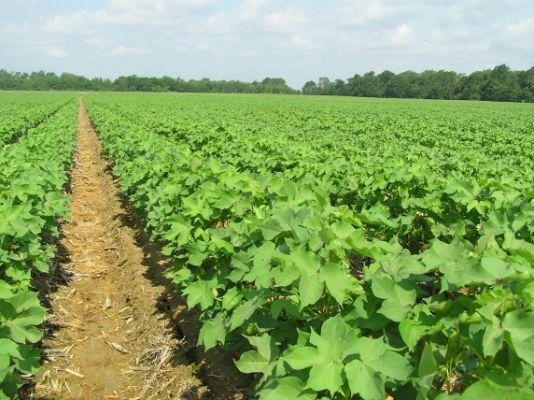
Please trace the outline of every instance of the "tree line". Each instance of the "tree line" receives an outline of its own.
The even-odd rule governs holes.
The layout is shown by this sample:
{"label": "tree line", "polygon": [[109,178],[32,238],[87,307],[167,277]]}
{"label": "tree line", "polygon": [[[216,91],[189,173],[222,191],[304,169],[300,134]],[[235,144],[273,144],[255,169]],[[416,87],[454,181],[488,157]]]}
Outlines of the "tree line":
{"label": "tree line", "polygon": [[293,89],[281,78],[266,78],[261,81],[247,82],[232,80],[211,80],[207,78],[196,80],[187,80],[165,76],[159,77],[121,76],[113,80],[100,78],[87,78],[83,76],[67,73],[58,74],[42,71],[29,73],[11,72],[0,70],[0,90],[60,90],[83,91],[138,91],[171,92],[228,93],[268,93],[330,95],[373,97],[444,99],[480,100],[493,101],[515,101],[534,102],[534,67],[524,71],[515,71],[503,64],[491,69],[465,74],[442,70],[428,70],[421,73],[407,71],[396,74],[387,70],[377,74],[372,71],[361,75],[357,74],[346,80],[322,77],[317,81],[307,81],[300,91]]}
{"label": "tree line", "polygon": [[302,89],[303,94],[373,97],[474,100],[518,102],[516,101],[534,102],[534,66],[525,71],[514,71],[504,64],[488,70],[477,71],[467,75],[445,70],[434,71],[430,70],[419,73],[408,71],[397,74],[387,70],[378,74],[374,72],[369,72],[362,75],[357,74],[347,80],[337,79],[333,81],[325,77],[319,78],[318,82],[307,81]]}
{"label": "tree line", "polygon": [[174,78],[166,76],[159,77],[121,76],[113,80],[100,78],[94,78],[90,79],[83,76],[67,73],[58,74],[42,71],[29,73],[11,72],[0,69],[0,90],[37,90],[82,91],[131,91],[154,92],[188,92],[211,93],[269,93],[288,94],[299,93],[287,85],[284,79],[267,77],[261,81],[247,82],[232,80],[211,80],[207,78],[196,80],[185,80],[181,78]]}

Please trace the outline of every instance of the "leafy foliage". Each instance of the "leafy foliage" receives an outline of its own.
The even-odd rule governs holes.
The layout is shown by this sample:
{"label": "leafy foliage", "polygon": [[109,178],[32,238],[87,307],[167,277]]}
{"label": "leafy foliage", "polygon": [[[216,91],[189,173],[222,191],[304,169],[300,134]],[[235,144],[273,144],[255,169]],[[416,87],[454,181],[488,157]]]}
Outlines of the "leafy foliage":
{"label": "leafy foliage", "polygon": [[145,218],[154,239],[166,244],[165,252],[176,260],[167,273],[191,307],[198,308],[203,324],[198,343],[208,348],[218,345],[241,349],[238,368],[257,377],[256,393],[262,399],[292,398],[373,399],[414,399],[479,398],[491,392],[525,398],[532,395],[534,386],[532,348],[534,337],[533,313],[534,207],[532,169],[532,120],[522,108],[498,105],[450,105],[415,102],[352,102],[307,100],[242,98],[101,96],[88,97],[89,112],[105,144],[107,155],[114,160],[122,188]]}
{"label": "leafy foliage", "polygon": [[42,334],[38,327],[44,320],[46,311],[40,304],[37,294],[32,286],[32,271],[48,272],[49,262],[54,255],[54,249],[50,239],[58,236],[57,219],[66,216],[68,211],[67,197],[63,193],[67,178],[66,172],[71,164],[71,156],[76,128],[75,114],[76,104],[71,101],[37,128],[31,129],[17,143],[6,145],[0,150],[0,399],[15,399],[18,388],[24,383],[20,376],[35,374],[40,366],[40,352],[32,345],[41,339]]}
{"label": "leafy foliage", "polygon": [[18,140],[19,137],[26,133],[29,129],[34,128],[60,109],[65,103],[71,100],[71,96],[63,94],[53,93],[42,94],[38,93],[29,94],[25,93],[0,94],[0,147],[6,143],[12,143]]}

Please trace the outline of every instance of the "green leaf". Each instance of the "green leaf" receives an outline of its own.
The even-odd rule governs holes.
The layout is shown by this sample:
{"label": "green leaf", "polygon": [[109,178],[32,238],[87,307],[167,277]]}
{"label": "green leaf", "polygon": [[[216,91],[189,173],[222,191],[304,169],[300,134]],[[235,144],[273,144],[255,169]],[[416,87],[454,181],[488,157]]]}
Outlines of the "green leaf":
{"label": "green leaf", "polygon": [[[453,199],[461,204],[466,205],[471,204],[477,197],[480,191],[480,187],[475,179],[461,179],[455,178],[450,181],[448,186],[444,190],[445,193],[450,194]],[[468,210],[472,208],[473,207],[468,207]]]}
{"label": "green leaf", "polygon": [[40,363],[41,359],[41,354],[39,350],[27,345],[20,345],[19,349],[20,353],[20,357],[15,359],[15,367],[21,372],[25,374],[34,374],[38,372],[41,367]]}
{"label": "green leaf", "polygon": [[307,386],[317,392],[324,390],[328,390],[333,395],[338,391],[343,384],[343,378],[342,374],[343,370],[343,365],[339,362],[331,362],[327,363],[315,364],[310,371]]}
{"label": "green leaf", "polygon": [[339,221],[331,225],[331,228],[335,235],[340,239],[345,239],[351,235],[355,232],[355,228],[350,224],[344,221]]}
{"label": "green leaf", "polygon": [[532,400],[532,391],[527,387],[504,386],[498,385],[486,379],[484,379],[475,383],[468,387],[460,397],[460,400]]}
{"label": "green leaf", "polygon": [[270,360],[261,355],[258,351],[252,350],[246,352],[242,354],[239,360],[235,362],[238,369],[243,373],[262,373],[264,374],[269,370]]}
{"label": "green leaf", "polygon": [[[3,371],[1,370],[5,370],[9,367],[10,363],[10,358],[9,354],[5,353],[0,353],[0,371]],[[5,375],[4,376],[0,373],[0,382],[4,379]]]}
{"label": "green leaf", "polygon": [[413,373],[413,369],[408,359],[393,351],[386,351],[380,358],[368,361],[364,360],[364,363],[368,365],[375,370],[391,378],[401,381],[405,381]]}
{"label": "green leaf", "polygon": [[223,209],[227,209],[231,207],[236,201],[236,198],[228,194],[224,193],[217,201],[213,206],[216,208]]}
{"label": "green leaf", "polygon": [[183,292],[187,297],[187,304],[189,308],[193,308],[197,305],[200,304],[202,310],[206,309],[213,305],[214,300],[214,296],[213,291],[214,286],[208,282],[204,281],[197,281],[189,284]]}
{"label": "green leaf", "polygon": [[42,334],[36,326],[43,322],[46,314],[45,309],[41,306],[35,293],[29,292],[22,292],[9,299],[8,303],[0,304],[1,308],[0,310],[6,319],[5,324],[9,329],[13,340],[20,343],[24,343],[27,341],[34,343],[41,339]]}
{"label": "green leaf", "polygon": [[224,318],[222,314],[217,314],[216,317],[203,323],[202,327],[199,333],[199,343],[203,345],[207,351],[208,350],[216,346],[218,341],[221,345],[225,343],[226,331],[225,325]]}
{"label": "green leaf", "polygon": [[275,252],[275,243],[268,241],[266,241],[256,250],[253,259],[253,263],[254,267],[258,268],[259,267],[267,269],[270,267],[270,263],[272,259]]}
{"label": "green leaf", "polygon": [[298,249],[291,252],[287,258],[297,267],[302,274],[310,274],[317,273],[321,266],[321,262],[318,256],[312,252]]}
{"label": "green leaf", "polygon": [[239,306],[234,310],[230,319],[230,331],[232,331],[238,327],[242,325],[253,315],[257,308],[261,305],[261,301],[259,297],[258,297],[244,303]]}
{"label": "green leaf", "polygon": [[299,317],[299,310],[296,304],[290,300],[286,299],[278,299],[271,303],[271,316],[277,320],[283,312],[290,318],[294,319]]}
{"label": "green leaf", "polygon": [[420,358],[419,363],[418,370],[418,374],[421,378],[426,376],[433,375],[437,372],[437,365],[435,360],[433,354],[432,344],[426,343]]}
{"label": "green leaf", "polygon": [[191,239],[191,226],[189,222],[183,217],[179,217],[173,216],[174,217],[167,222],[170,222],[170,226],[164,236],[164,239],[168,241],[176,241],[177,246],[182,246],[188,244]]}
{"label": "green leaf", "polygon": [[324,281],[329,292],[336,300],[339,304],[343,304],[344,301],[348,296],[352,287],[352,282],[353,278],[349,275],[346,267],[340,264],[328,263],[320,269],[320,278]]}
{"label": "green leaf", "polygon": [[323,293],[324,288],[324,284],[320,278],[318,273],[305,273],[301,275],[299,282],[300,308],[301,310],[307,306],[315,304],[321,297]]}
{"label": "green leaf", "polygon": [[19,358],[21,358],[20,349],[20,345],[14,342],[13,340],[5,338],[0,338],[0,348],[2,352],[2,354],[6,354],[12,357]]}
{"label": "green leaf", "polygon": [[529,337],[534,336],[534,312],[525,312],[521,310],[515,310],[506,314],[503,320],[502,326],[506,331],[510,332],[511,336],[517,340],[521,340],[526,339]]}
{"label": "green leaf", "polygon": [[367,364],[373,361],[380,359],[388,349],[388,347],[381,337],[376,339],[365,337],[360,337],[357,342],[357,348],[359,355],[363,362]]}
{"label": "green leaf", "polygon": [[399,329],[401,337],[406,344],[410,350],[413,350],[421,338],[425,335],[427,328],[418,324],[416,321],[410,320],[403,320],[399,325]]}
{"label": "green leaf", "polygon": [[222,299],[222,305],[223,309],[229,311],[238,306],[242,299],[243,299],[243,294],[235,287],[231,287],[225,294]]}
{"label": "green leaf", "polygon": [[0,299],[5,299],[9,298],[13,296],[13,291],[12,293],[13,288],[6,282],[2,280],[0,280]]}
{"label": "green leaf", "polygon": [[14,321],[10,321],[6,323],[10,330],[12,338],[16,341],[20,343],[24,343],[27,341],[31,343],[37,343],[42,337],[42,333],[37,327],[33,326],[24,325],[18,324],[16,320]]}
{"label": "green leaf", "polygon": [[300,370],[308,368],[314,365],[325,361],[322,356],[316,348],[307,346],[303,346],[301,347],[295,347],[289,351],[283,358],[290,366],[292,368],[296,370]]}
{"label": "green leaf", "polygon": [[379,312],[391,320],[398,322],[402,321],[404,317],[416,300],[416,291],[412,283],[405,281],[399,283],[394,281],[393,278],[387,275],[378,275],[373,278],[371,282],[373,294],[376,296],[385,300],[378,312]]}
{"label": "green leaf", "polygon": [[485,283],[489,284],[494,283],[495,277],[483,268],[476,258],[472,256],[466,243],[456,240],[448,244],[434,238],[431,247],[422,254],[422,259],[426,266],[430,268],[437,269],[444,275],[442,279],[442,291],[450,290],[449,285],[453,285],[452,289],[459,287],[476,283]]}
{"label": "green leaf", "polygon": [[460,394],[457,393],[455,394],[441,393],[437,395],[437,397],[433,400],[456,400],[460,399]]}
{"label": "green leaf", "polygon": [[516,354],[522,359],[528,363],[532,366],[534,366],[534,335],[525,339],[519,340],[514,340],[513,336],[512,341]]}
{"label": "green leaf", "polygon": [[37,314],[41,317],[36,317],[38,322],[33,323],[41,323],[45,315],[44,308],[41,307],[39,300],[36,293],[28,292],[22,292],[10,299],[10,301],[19,313],[20,312],[31,309],[33,310],[32,315]]}
{"label": "green leaf", "polygon": [[266,332],[260,336],[247,336],[247,339],[251,345],[255,347],[260,355],[265,358],[269,360],[274,359],[272,358],[278,357],[278,351],[273,342],[272,338]]}
{"label": "green leaf", "polygon": [[481,259],[481,264],[484,270],[486,270],[492,276],[497,280],[503,279],[510,275],[512,271],[509,267],[508,263],[497,257],[493,256],[486,256]]}
{"label": "green leaf", "polygon": [[287,377],[279,378],[270,382],[261,391],[259,395],[259,400],[280,400],[284,399],[307,400],[315,400],[317,395],[310,390],[305,390],[305,385],[298,377],[292,376]]}
{"label": "green leaf", "polygon": [[261,230],[263,237],[267,240],[271,240],[275,239],[278,235],[286,231],[276,219],[271,219],[266,222],[266,223],[262,225]]}
{"label": "green leaf", "polygon": [[482,341],[483,351],[484,356],[489,357],[493,356],[499,351],[502,346],[503,342],[504,331],[502,327],[494,323],[495,324],[488,325],[485,330]]}
{"label": "green leaf", "polygon": [[525,312],[521,310],[516,310],[505,314],[502,325],[505,330],[509,332],[514,349],[519,357],[526,361],[531,365],[534,365],[534,312]]}
{"label": "green leaf", "polygon": [[384,400],[385,396],[384,382],[381,376],[372,367],[365,365],[361,360],[353,360],[345,366],[345,371],[350,389],[353,395],[358,394],[365,400]]}
{"label": "green leaf", "polygon": [[356,328],[352,328],[344,321],[342,316],[338,314],[324,322],[321,328],[321,335],[312,330],[309,341],[316,346],[326,362],[338,362],[346,357],[355,354],[358,348],[358,342],[360,339],[360,331]]}

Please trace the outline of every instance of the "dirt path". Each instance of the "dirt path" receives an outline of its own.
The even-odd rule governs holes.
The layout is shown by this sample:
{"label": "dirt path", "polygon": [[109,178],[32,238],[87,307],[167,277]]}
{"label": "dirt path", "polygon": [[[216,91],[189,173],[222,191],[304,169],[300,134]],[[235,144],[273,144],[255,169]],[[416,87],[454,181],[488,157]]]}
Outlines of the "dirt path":
{"label": "dirt path", "polygon": [[31,397],[41,399],[203,399],[206,389],[194,375],[192,366],[187,362],[180,342],[173,338],[167,327],[168,322],[156,309],[157,300],[164,288],[155,286],[145,275],[147,267],[143,265],[143,251],[136,243],[134,230],[121,223],[126,212],[122,207],[116,182],[107,170],[108,165],[101,156],[101,145],[81,103],[78,118],[79,128],[74,167],[71,178],[71,216],[63,227],[60,244],[69,258],[62,266],[62,274],[69,283],[59,288],[51,297],[52,313],[49,323],[57,329],[45,338],[43,345],[47,359]]}

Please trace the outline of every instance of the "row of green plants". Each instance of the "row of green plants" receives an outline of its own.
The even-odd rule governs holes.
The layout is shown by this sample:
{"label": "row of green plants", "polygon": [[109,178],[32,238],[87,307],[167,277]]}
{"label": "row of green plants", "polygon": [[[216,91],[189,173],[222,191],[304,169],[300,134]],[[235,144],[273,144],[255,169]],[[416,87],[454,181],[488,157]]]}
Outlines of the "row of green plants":
{"label": "row of green plants", "polygon": [[523,183],[534,183],[530,171],[533,167],[534,148],[532,106],[488,103],[396,101],[322,99],[239,96],[175,96],[155,95],[146,102],[146,96],[122,95],[119,103],[113,95],[94,98],[102,106],[132,122],[134,128],[159,134],[188,147],[202,158],[215,158],[249,172],[281,174],[295,180],[310,172],[316,176],[336,175],[337,181],[331,185],[339,190],[350,186],[364,170],[373,175],[384,159],[421,159],[437,173],[446,174],[454,170],[483,179],[506,176]]}
{"label": "row of green plants", "polygon": [[[468,165],[453,157],[458,166],[455,174],[444,175],[442,161],[398,153],[411,139],[391,136],[382,157],[369,153],[353,167],[351,157],[332,156],[328,148],[340,150],[333,135],[318,139],[295,126],[288,135],[323,143],[307,156],[293,160],[298,164],[286,168],[256,167],[252,147],[242,146],[241,154],[232,148],[232,142],[245,143],[242,133],[219,129],[217,155],[204,152],[209,143],[196,147],[207,135],[203,125],[182,127],[176,116],[168,126],[161,122],[147,99],[144,113],[127,98],[92,97],[88,99],[89,111],[126,194],[145,218],[153,239],[167,244],[164,251],[176,261],[167,273],[192,308],[198,308],[202,326],[198,343],[208,349],[218,345],[241,354],[235,365],[242,371],[256,376],[254,394],[263,399],[297,398],[364,399],[477,399],[481,397],[531,399],[534,382],[533,244],[534,196],[526,179],[490,170],[490,162],[473,162],[481,176],[470,174]],[[273,154],[260,145],[258,153],[280,163],[290,150],[276,153],[281,135],[273,135]],[[285,140],[286,145],[301,148],[302,140]],[[526,165],[523,154],[516,154],[516,165]],[[168,132],[146,128],[160,124]],[[222,113],[220,120],[232,119],[233,114]],[[424,147],[432,154],[439,143]]]}
{"label": "row of green plants", "polygon": [[67,94],[51,93],[42,94],[32,93],[0,93],[0,148],[3,144],[10,143],[14,143],[29,130],[39,125],[64,106],[68,102],[72,100],[72,96]]}
{"label": "row of green plants", "polygon": [[68,200],[65,189],[71,164],[76,128],[76,103],[72,100],[38,127],[31,129],[15,143],[4,145],[0,150],[0,400],[17,398],[17,392],[28,380],[24,379],[36,373],[40,368],[41,356],[38,346],[42,336],[41,325],[46,317],[46,309],[41,304],[37,290],[36,274],[49,272],[55,252],[54,242],[58,237],[58,220],[68,215]]}

